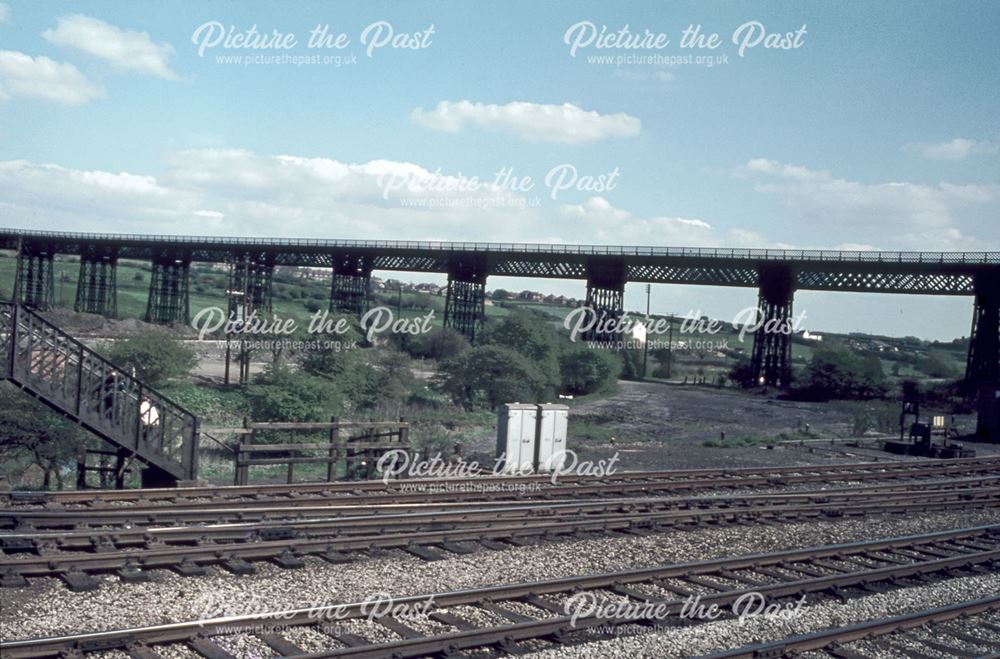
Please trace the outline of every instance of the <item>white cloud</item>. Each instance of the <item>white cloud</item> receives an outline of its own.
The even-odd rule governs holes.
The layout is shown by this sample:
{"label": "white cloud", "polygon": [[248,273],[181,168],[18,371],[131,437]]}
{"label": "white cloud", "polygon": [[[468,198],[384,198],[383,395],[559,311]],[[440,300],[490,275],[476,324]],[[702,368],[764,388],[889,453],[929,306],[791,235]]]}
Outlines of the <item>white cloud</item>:
{"label": "white cloud", "polygon": [[637,217],[630,212],[613,206],[607,199],[598,196],[589,198],[581,204],[563,205],[560,209],[560,215],[574,222],[576,231],[592,235],[600,243],[616,244],[709,247],[723,246],[728,247],[759,247],[776,246],[767,244],[762,237],[753,232],[739,229],[729,230],[718,230],[702,219],[664,216],[655,216],[647,218]]}
{"label": "white cloud", "polygon": [[53,44],[73,48],[109,62],[117,69],[147,74],[174,81],[178,77],[169,67],[168,62],[174,51],[173,47],[168,43],[155,44],[148,33],[122,29],[95,18],[81,15],[71,15],[58,18],[56,28],[43,31],[42,36]]}
{"label": "white cloud", "polygon": [[487,104],[462,100],[457,102],[441,101],[433,110],[415,109],[411,115],[415,121],[431,129],[446,132],[459,132],[468,126],[514,134],[527,140],[571,144],[621,137],[633,137],[639,134],[642,122],[637,118],[624,113],[602,115],[597,112],[584,110],[572,104],[550,105],[525,102],[512,102],[505,105]]}
{"label": "white cloud", "polygon": [[0,24],[5,23],[9,20],[10,16],[10,10],[8,5],[4,2],[0,2]]}
{"label": "white cloud", "polygon": [[855,232],[864,231],[866,237],[882,234],[898,246],[901,242],[911,248],[930,250],[973,249],[986,243],[964,234],[960,226],[960,210],[980,208],[1000,200],[1000,184],[972,184],[962,185],[946,183],[929,184],[906,182],[865,183],[834,177],[831,173],[757,157],[736,170],[735,174],[740,177],[757,178],[753,189],[779,198],[783,204],[820,231],[843,229]]}
{"label": "white cloud", "polygon": [[948,142],[932,144],[928,143],[914,143],[908,144],[903,147],[905,151],[930,159],[945,160],[961,160],[971,155],[977,154],[982,155],[994,155],[1000,151],[1000,145],[994,143],[963,138],[956,138]]}
{"label": "white cloud", "polygon": [[[474,203],[488,197],[516,203],[520,196],[486,190],[480,193],[424,191],[415,193],[403,190],[384,199],[378,180],[385,174],[414,174],[430,180],[445,181],[455,177],[430,171],[412,163],[378,160],[354,165],[327,158],[305,158],[287,155],[267,156],[236,149],[207,149],[180,152],[168,161],[165,173],[156,177],[135,173],[78,170],[21,161],[0,162],[0,214],[15,226],[38,226],[39,218],[45,218],[46,227],[85,231],[133,231],[137,225],[150,233],[209,235],[325,237],[472,240],[532,239],[540,218],[537,210],[511,205],[481,206]],[[438,202],[438,206],[402,205],[399,196]]]}
{"label": "white cloud", "polygon": [[0,101],[16,98],[35,98],[77,106],[104,95],[103,89],[86,78],[74,65],[64,62],[57,62],[44,56],[34,57],[21,52],[0,50]]}

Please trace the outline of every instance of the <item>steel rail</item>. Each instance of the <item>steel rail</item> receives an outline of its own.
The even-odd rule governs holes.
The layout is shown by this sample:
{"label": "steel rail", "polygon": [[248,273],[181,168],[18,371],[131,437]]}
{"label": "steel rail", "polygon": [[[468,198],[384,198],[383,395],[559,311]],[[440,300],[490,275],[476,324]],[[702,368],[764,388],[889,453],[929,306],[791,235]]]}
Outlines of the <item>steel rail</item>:
{"label": "steel rail", "polygon": [[[736,572],[782,569],[785,574],[770,573],[777,583],[754,583],[753,588],[722,586],[700,596],[702,604],[724,606],[749,593],[757,593],[771,600],[814,593],[846,594],[842,589],[885,583],[897,585],[901,578],[924,578],[937,573],[987,567],[1000,561],[1000,524],[924,534],[790,550],[521,583],[394,598],[392,604],[416,604],[431,600],[435,611],[460,606],[470,606],[546,596],[650,584],[669,591],[663,580],[681,580],[710,576],[746,585]],[[0,642],[5,658],[45,657],[131,647],[158,656],[149,646],[208,639],[217,634],[255,633],[256,629],[318,624],[325,620],[359,619],[367,614],[365,601],[223,617],[126,629]],[[551,609],[555,617],[492,627],[309,654],[302,656],[405,657],[550,636],[560,636],[598,626],[648,621],[648,615],[629,615],[611,620],[594,614],[575,619]],[[630,598],[661,606],[668,614],[678,615],[687,600],[682,591],[673,591],[671,599],[652,599],[633,590],[625,592]],[[830,573],[818,574],[809,566],[826,566]],[[861,565],[856,559],[864,559],[889,565]],[[843,565],[830,567],[830,561],[841,561]]]}
{"label": "steel rail", "polygon": [[259,520],[223,521],[226,515],[244,517],[247,511],[219,509],[206,511],[211,523],[168,526],[145,526],[133,517],[126,517],[132,524],[125,528],[60,530],[0,531],[0,550],[27,550],[27,543],[56,542],[59,549],[92,549],[98,539],[119,547],[144,545],[153,539],[177,544],[194,541],[247,540],[248,534],[276,529],[287,531],[357,533],[373,528],[384,532],[395,527],[418,527],[432,524],[434,529],[445,523],[498,522],[558,516],[564,521],[572,515],[595,519],[601,516],[712,508],[737,508],[741,510],[771,509],[779,505],[810,504],[829,504],[867,499],[877,495],[884,501],[925,501],[946,499],[967,502],[1000,496],[1000,477],[969,479],[938,489],[899,490],[896,485],[879,488],[861,487],[791,493],[690,498],[671,498],[655,497],[589,501],[538,502],[485,506],[471,504],[439,510],[397,511],[371,511],[366,507],[329,506],[312,509],[295,508],[279,509],[290,517],[283,519],[265,517]]}
{"label": "steel rail", "polygon": [[[464,542],[509,542],[517,544],[536,538],[544,540],[590,532],[616,532],[646,534],[693,526],[831,519],[879,514],[899,514],[954,509],[957,501],[944,497],[912,497],[906,502],[882,501],[830,506],[824,504],[794,505],[744,509],[726,508],[608,515],[602,518],[559,521],[548,519],[462,525],[454,528],[372,533],[367,535],[295,536],[272,540],[189,546],[155,544],[129,551],[57,552],[0,561],[0,575],[27,577],[57,576],[67,579],[67,574],[98,573],[122,570],[137,572],[153,569],[178,569],[185,565],[205,566],[226,563],[235,559],[242,561],[276,560],[282,557],[297,559],[310,555],[341,563],[345,552],[374,549],[404,549],[421,555],[428,546],[452,546]],[[963,507],[1000,507],[1000,495],[996,493],[960,502]]]}
{"label": "steel rail", "polygon": [[[453,496],[455,491],[464,487],[483,491],[481,496],[532,496],[531,492],[513,492],[516,485],[538,485],[537,496],[558,496],[564,493],[595,494],[618,491],[683,490],[783,485],[791,483],[826,482],[832,480],[881,480],[951,474],[1000,472],[1000,456],[988,458],[915,461],[903,463],[857,463],[840,465],[640,472],[625,472],[601,476],[559,476],[553,485],[551,476],[489,477],[343,482],[312,482],[287,485],[227,486],[134,490],[94,490],[36,493],[0,492],[0,501],[7,499],[9,507],[85,503],[88,511],[110,509],[121,510],[124,506],[110,506],[114,502],[129,501],[151,503],[158,500],[164,506],[217,504],[221,498],[246,498],[251,505],[266,505],[269,495],[295,502],[312,493],[327,498],[339,495],[352,501],[364,501],[365,495],[377,497],[391,496],[396,500],[411,502],[439,496]],[[417,492],[421,488],[452,488],[443,494],[431,491]],[[466,491],[465,498],[479,493]],[[200,502],[191,502],[184,499],[206,499]]]}
{"label": "steel rail", "polygon": [[[73,531],[96,527],[103,531],[113,531],[117,526],[132,529],[167,524],[178,525],[202,522],[262,524],[270,520],[322,517],[462,511],[524,507],[580,506],[585,507],[644,505],[652,502],[671,503],[678,507],[717,505],[729,502],[733,505],[746,507],[747,502],[769,501],[813,503],[825,503],[839,497],[914,492],[913,488],[919,484],[919,491],[946,490],[961,491],[1000,483],[999,476],[969,477],[913,482],[893,482],[881,484],[760,494],[724,494],[678,497],[638,496],[609,499],[531,499],[521,502],[508,500],[492,501],[469,501],[411,504],[351,502],[347,505],[311,498],[291,506],[271,506],[249,507],[238,503],[189,508],[184,506],[139,510],[119,507],[113,510],[95,511],[85,509],[58,511],[43,509],[0,509],[0,529],[56,529]],[[10,537],[8,533],[0,531],[0,537]]]}

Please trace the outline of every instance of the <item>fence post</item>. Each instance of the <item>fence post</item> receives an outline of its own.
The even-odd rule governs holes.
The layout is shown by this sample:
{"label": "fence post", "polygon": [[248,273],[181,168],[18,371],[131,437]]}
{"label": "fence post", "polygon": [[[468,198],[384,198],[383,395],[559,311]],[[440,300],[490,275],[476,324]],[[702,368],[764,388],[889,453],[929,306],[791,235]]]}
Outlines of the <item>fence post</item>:
{"label": "fence post", "polygon": [[247,431],[240,435],[239,441],[237,445],[234,457],[235,463],[234,473],[235,485],[246,485],[248,482],[248,466],[243,463],[244,447],[251,445],[252,432],[250,429],[250,421],[249,417],[244,417],[243,422],[243,428]]}
{"label": "fence post", "polygon": [[331,416],[330,421],[331,425],[329,438],[330,442],[329,456],[330,460],[327,471],[327,482],[332,482],[336,480],[337,472],[337,467],[339,460],[339,431],[338,418],[335,416]]}

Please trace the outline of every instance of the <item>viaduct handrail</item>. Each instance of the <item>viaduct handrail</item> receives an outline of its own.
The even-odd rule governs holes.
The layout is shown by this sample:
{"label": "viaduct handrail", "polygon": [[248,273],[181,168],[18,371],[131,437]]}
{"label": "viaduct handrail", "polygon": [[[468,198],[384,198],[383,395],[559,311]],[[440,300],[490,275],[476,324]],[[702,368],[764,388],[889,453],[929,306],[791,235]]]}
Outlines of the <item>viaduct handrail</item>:
{"label": "viaduct handrail", "polygon": [[289,248],[385,250],[416,250],[442,252],[462,252],[552,254],[597,256],[681,257],[776,261],[809,261],[859,263],[893,263],[987,265],[1000,263],[1000,252],[932,252],[910,251],[822,250],[747,248],[724,248],[582,245],[551,243],[515,243],[424,241],[256,238],[210,236],[194,236],[42,231],[0,228],[0,240],[10,244],[18,239],[84,243],[111,242],[190,246],[253,247],[269,250],[280,250]]}

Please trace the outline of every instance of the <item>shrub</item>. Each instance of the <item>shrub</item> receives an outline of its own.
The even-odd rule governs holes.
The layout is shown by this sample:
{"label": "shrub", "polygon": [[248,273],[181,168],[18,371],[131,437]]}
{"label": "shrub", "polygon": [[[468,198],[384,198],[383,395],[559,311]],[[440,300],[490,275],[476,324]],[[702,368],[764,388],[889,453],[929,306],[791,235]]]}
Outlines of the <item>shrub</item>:
{"label": "shrub", "polygon": [[579,347],[564,353],[559,357],[559,363],[562,389],[567,393],[575,395],[584,395],[612,389],[622,369],[622,364],[620,360],[605,351]]}
{"label": "shrub", "polygon": [[438,375],[438,383],[442,390],[451,396],[454,401],[468,408],[484,406],[494,410],[502,403],[520,401],[542,401],[551,398],[553,392],[547,376],[541,372],[534,363],[514,350],[496,345],[488,345],[474,348],[459,356],[443,363]]}
{"label": "shrub", "polygon": [[884,374],[879,358],[874,355],[859,356],[841,348],[825,347],[816,350],[807,370],[806,387],[818,398],[856,398],[865,399],[881,397],[887,394]]}

